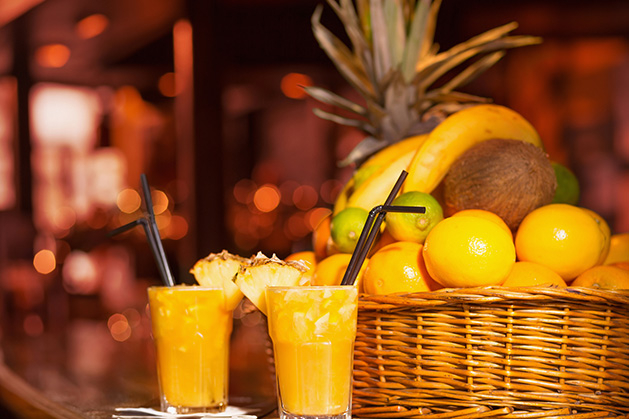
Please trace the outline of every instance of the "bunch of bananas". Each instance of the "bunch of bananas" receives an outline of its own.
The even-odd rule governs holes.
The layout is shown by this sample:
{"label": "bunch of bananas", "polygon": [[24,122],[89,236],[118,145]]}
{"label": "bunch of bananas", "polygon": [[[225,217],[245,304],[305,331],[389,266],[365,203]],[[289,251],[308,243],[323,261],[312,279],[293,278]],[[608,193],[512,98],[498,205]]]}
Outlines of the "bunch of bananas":
{"label": "bunch of bananas", "polygon": [[346,184],[336,200],[333,213],[337,214],[346,207],[359,207],[368,211],[385,201],[402,170],[407,170],[408,176],[403,188],[403,192],[414,191],[432,193],[446,175],[450,167],[464,152],[480,142],[497,138],[518,140],[530,143],[543,149],[542,141],[533,126],[518,113],[506,107],[493,104],[482,104],[463,109],[449,116],[430,133],[411,137],[384,148],[363,163]]}

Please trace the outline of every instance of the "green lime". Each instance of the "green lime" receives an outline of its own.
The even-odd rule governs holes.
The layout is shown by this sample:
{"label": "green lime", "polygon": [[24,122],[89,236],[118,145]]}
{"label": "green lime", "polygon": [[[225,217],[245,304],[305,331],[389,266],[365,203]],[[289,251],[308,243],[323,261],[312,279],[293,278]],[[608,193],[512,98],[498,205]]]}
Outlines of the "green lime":
{"label": "green lime", "polygon": [[369,214],[367,210],[356,207],[347,207],[333,217],[331,223],[331,236],[334,243],[341,253],[351,253],[353,252]]}
{"label": "green lime", "polygon": [[443,211],[441,206],[437,200],[430,194],[417,191],[410,191],[400,195],[393,201],[392,205],[399,206],[407,206],[426,207],[426,213],[404,213],[388,212],[386,216],[386,228],[395,239],[401,241],[411,241],[419,243],[423,243],[432,228],[443,219]]}
{"label": "green lime", "polygon": [[578,203],[580,194],[580,188],[578,180],[573,172],[565,166],[556,162],[551,162],[557,179],[557,187],[552,203],[561,203],[575,205]]}

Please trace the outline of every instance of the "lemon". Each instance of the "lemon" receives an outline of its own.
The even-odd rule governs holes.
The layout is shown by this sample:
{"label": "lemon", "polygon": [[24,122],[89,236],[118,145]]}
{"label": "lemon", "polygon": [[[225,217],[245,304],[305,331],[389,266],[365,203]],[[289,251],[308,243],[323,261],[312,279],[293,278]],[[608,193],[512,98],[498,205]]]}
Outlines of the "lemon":
{"label": "lemon", "polygon": [[435,226],[428,235],[424,243],[423,254],[428,272],[433,279],[445,287],[469,287],[499,285],[506,279],[515,262],[515,250],[513,242],[509,234],[499,225],[493,221],[479,217],[471,216],[459,216],[446,218]]}
{"label": "lemon", "polygon": [[580,187],[578,179],[572,171],[565,166],[557,162],[550,162],[554,170],[557,181],[557,186],[552,203],[562,203],[574,205],[578,203],[580,195]]}
{"label": "lemon", "polygon": [[458,211],[452,215],[453,217],[462,216],[474,216],[486,219],[491,221],[495,223],[508,233],[510,237],[513,237],[512,231],[506,223],[501,217],[494,213],[490,211],[481,209],[468,209],[464,210]]}
{"label": "lemon", "polygon": [[424,242],[428,234],[435,225],[443,219],[443,211],[441,206],[437,200],[430,194],[416,191],[411,191],[402,194],[393,200],[392,205],[399,206],[425,207],[425,213],[407,213],[389,212],[386,216],[386,228],[393,238],[400,241],[410,241],[420,243]]}
{"label": "lemon", "polygon": [[594,211],[583,207],[579,207],[584,211],[594,218],[597,224],[604,239],[604,245],[599,256],[597,264],[603,264],[609,254],[611,241],[611,230],[608,224],[604,219],[604,218]]}
{"label": "lemon", "polygon": [[524,218],[516,234],[515,243],[517,254],[519,260],[535,262],[546,266],[556,272],[565,280],[571,280],[575,278],[586,270],[598,264],[607,247],[608,239],[593,216],[579,207],[566,204],[549,204],[533,211]]}
{"label": "lemon", "polygon": [[367,210],[356,207],[347,207],[334,216],[331,221],[330,230],[332,239],[338,250],[342,253],[352,253],[356,245],[369,214]]}

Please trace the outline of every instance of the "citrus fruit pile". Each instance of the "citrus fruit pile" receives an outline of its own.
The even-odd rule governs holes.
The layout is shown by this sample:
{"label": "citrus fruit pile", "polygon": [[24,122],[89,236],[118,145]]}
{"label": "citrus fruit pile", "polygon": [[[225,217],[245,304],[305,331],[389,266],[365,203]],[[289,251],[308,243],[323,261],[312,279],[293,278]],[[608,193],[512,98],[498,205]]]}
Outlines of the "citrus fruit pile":
{"label": "citrus fruit pile", "polygon": [[308,261],[314,285],[339,285],[373,206],[383,204],[402,168],[408,172],[408,178],[392,205],[423,207],[426,213],[387,213],[376,240],[357,276],[356,283],[362,293],[375,294],[430,291],[445,288],[495,286],[514,287],[537,286],[579,286],[606,289],[629,289],[629,233],[613,233],[605,220],[592,210],[578,206],[579,184],[573,172],[564,165],[550,160],[536,131],[521,115],[506,107],[495,105],[475,105],[452,114],[428,134],[409,138],[382,149],[359,166],[338,197],[331,213],[313,233],[313,250],[288,257]]}

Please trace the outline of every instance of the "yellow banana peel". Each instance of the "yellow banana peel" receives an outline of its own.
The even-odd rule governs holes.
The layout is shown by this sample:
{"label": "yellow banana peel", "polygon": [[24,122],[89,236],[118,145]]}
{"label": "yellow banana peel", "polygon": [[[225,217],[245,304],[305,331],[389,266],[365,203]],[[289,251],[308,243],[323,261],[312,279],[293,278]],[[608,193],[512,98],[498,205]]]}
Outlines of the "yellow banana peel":
{"label": "yellow banana peel", "polygon": [[368,179],[361,184],[350,196],[346,205],[348,207],[359,207],[369,211],[376,206],[384,204],[387,198],[400,175],[403,170],[407,170],[417,150],[412,149],[401,155],[397,159],[382,167]]}
{"label": "yellow banana peel", "polygon": [[[346,207],[350,198],[362,185],[376,175],[402,155],[412,151],[414,153],[418,148],[427,138],[428,134],[420,134],[422,135],[413,136],[392,144],[380,150],[364,162],[356,171],[353,177],[348,180],[334,202],[333,210],[333,214],[336,214]],[[384,201],[377,204],[375,205],[381,205]],[[374,207],[370,207],[369,210]]]}
{"label": "yellow banana peel", "polygon": [[483,141],[496,138],[520,140],[531,143],[543,149],[543,144],[535,128],[518,113],[506,107],[493,104],[482,104],[463,109],[449,116],[430,133],[427,139],[417,151],[408,168],[409,174],[404,184],[403,191],[419,191],[427,193],[431,193],[446,175],[450,167],[459,156],[474,145]]}
{"label": "yellow banana peel", "polygon": [[403,139],[384,148],[375,153],[374,155],[369,158],[360,166],[359,170],[369,166],[378,165],[383,166],[388,164],[398,158],[400,155],[412,150],[417,150],[420,145],[426,140],[428,134],[422,134]]}

